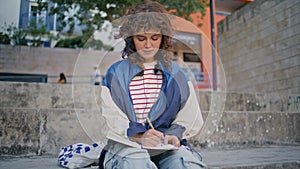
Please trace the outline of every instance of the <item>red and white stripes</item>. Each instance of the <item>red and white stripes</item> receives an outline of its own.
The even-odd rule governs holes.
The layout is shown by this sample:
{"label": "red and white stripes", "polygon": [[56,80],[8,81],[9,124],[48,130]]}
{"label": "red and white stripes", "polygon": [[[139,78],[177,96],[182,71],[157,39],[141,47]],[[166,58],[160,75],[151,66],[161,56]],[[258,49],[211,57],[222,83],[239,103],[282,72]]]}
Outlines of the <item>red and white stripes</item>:
{"label": "red and white stripes", "polygon": [[144,69],[144,75],[142,76],[138,76],[134,77],[130,83],[130,87],[129,87],[135,113],[136,114],[137,122],[142,123],[144,123],[153,105],[157,100],[158,96],[159,95],[162,83],[162,75],[160,74],[155,74],[154,72],[154,68],[148,68]]}

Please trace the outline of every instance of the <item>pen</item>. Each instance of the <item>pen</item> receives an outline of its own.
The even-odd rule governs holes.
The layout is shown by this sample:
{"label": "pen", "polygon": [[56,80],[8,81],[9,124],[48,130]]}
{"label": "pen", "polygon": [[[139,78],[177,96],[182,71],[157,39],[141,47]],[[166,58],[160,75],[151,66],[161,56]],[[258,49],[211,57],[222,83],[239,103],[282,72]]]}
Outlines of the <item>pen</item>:
{"label": "pen", "polygon": [[[151,129],[155,130],[153,124],[152,124],[150,119],[147,117],[146,118],[147,120],[151,128]],[[164,139],[162,139],[160,144],[158,145],[160,146],[164,145]]]}
{"label": "pen", "polygon": [[153,129],[154,131],[154,126],[153,125],[148,117],[146,117],[147,120],[152,130]]}

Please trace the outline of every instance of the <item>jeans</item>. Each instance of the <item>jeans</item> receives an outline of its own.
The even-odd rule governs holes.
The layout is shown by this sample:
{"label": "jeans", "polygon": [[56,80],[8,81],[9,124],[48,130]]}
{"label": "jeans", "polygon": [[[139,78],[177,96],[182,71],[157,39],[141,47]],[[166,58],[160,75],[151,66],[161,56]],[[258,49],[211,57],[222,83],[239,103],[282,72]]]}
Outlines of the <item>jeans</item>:
{"label": "jeans", "polygon": [[[131,147],[121,144],[117,143],[108,147],[107,152],[104,159],[104,165],[103,163],[105,169],[198,169],[205,168],[205,166],[202,162],[198,154],[189,150],[182,146],[177,150],[163,151],[152,153],[154,152],[149,152],[145,149]],[[149,155],[153,153],[155,155]]]}

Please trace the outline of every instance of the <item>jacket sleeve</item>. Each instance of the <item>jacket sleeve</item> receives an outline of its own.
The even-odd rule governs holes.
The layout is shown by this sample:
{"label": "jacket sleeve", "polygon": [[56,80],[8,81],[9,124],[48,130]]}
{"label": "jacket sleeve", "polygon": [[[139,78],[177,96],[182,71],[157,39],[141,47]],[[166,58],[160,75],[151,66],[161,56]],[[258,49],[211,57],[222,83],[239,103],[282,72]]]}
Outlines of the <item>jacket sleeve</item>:
{"label": "jacket sleeve", "polygon": [[127,137],[126,132],[126,131],[128,127],[129,121],[125,114],[123,113],[113,101],[108,88],[104,86],[102,86],[101,89],[102,109],[102,115],[105,117],[107,125],[109,128],[109,130],[117,134],[122,136]]}
{"label": "jacket sleeve", "polygon": [[179,111],[175,120],[173,121],[172,126],[178,126],[175,128],[178,128],[180,126],[185,129],[183,133],[183,138],[187,139],[194,136],[199,133],[203,125],[204,124],[202,114],[199,105],[195,90],[193,84],[189,80],[188,84],[190,89],[190,95],[184,107]]}
{"label": "jacket sleeve", "polygon": [[101,108],[102,114],[106,121],[106,125],[108,126],[108,130],[106,134],[107,139],[113,140],[120,143],[128,145],[134,147],[140,147],[140,145],[139,144],[128,139],[127,134],[127,130],[129,126],[129,120],[127,117],[119,108],[114,102],[110,94],[110,93],[109,89],[105,86],[101,86],[101,97],[102,103]]}

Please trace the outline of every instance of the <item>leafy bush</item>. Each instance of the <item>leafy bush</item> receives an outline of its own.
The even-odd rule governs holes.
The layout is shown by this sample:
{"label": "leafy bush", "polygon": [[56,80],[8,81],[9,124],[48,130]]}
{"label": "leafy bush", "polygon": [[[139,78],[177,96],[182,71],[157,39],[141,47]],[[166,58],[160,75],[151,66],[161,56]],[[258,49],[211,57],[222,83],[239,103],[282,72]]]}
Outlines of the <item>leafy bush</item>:
{"label": "leafy bush", "polygon": [[80,36],[73,38],[69,38],[63,39],[57,42],[57,45],[56,43],[55,47],[68,48],[82,48],[84,44],[82,41],[82,37]]}
{"label": "leafy bush", "polygon": [[10,43],[10,39],[8,35],[1,32],[0,33],[0,44],[9,44]]}

